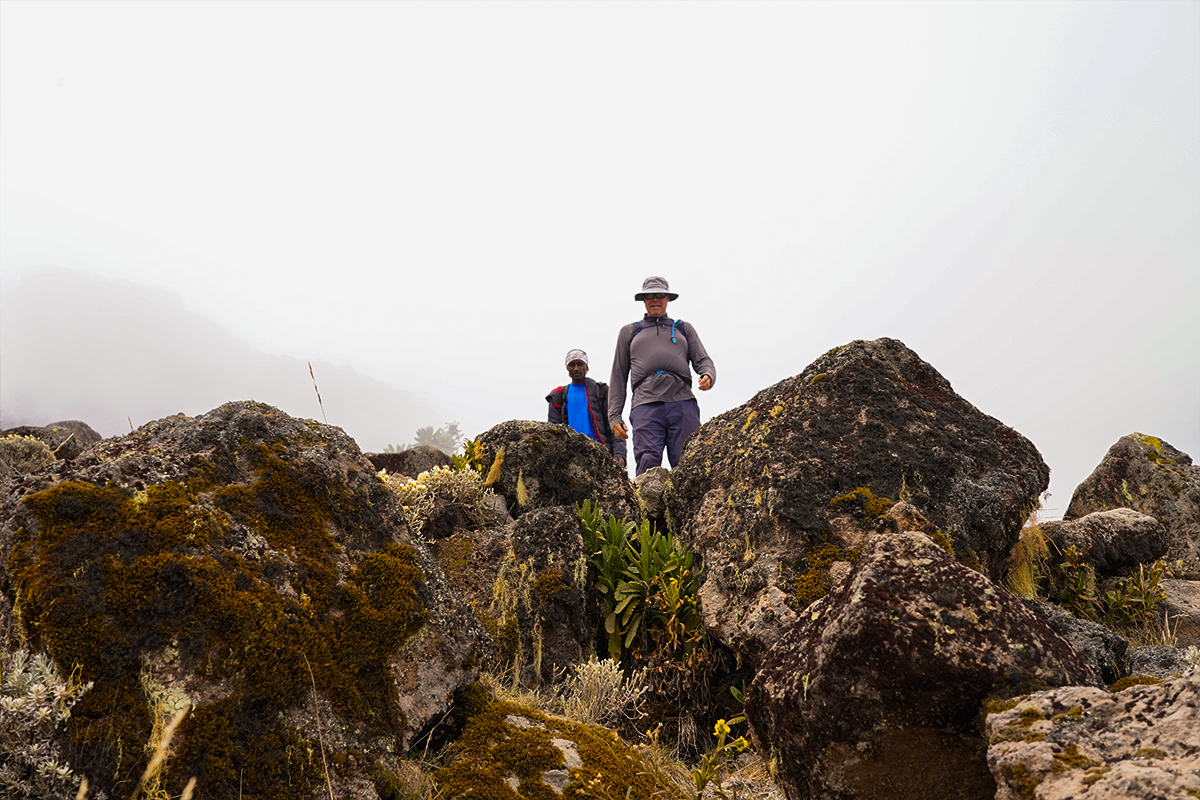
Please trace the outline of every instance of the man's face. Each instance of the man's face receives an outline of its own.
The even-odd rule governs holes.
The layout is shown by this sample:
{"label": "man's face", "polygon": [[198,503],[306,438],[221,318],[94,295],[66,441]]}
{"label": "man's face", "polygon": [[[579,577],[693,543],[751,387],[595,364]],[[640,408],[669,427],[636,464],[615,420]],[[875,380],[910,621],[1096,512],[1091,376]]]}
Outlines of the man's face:
{"label": "man's face", "polygon": [[588,366],[581,360],[576,359],[567,364],[567,371],[573,382],[579,382],[584,379],[588,371]]}
{"label": "man's face", "polygon": [[647,315],[653,318],[661,317],[665,315],[668,302],[667,296],[662,293],[644,295],[644,301]]}

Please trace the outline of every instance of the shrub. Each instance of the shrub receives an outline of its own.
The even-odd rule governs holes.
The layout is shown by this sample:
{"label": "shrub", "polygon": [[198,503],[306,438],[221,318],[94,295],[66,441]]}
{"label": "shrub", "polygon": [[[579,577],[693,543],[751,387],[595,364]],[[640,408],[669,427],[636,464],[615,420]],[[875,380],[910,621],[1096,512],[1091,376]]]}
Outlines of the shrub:
{"label": "shrub", "polygon": [[[65,763],[66,759],[58,744],[72,707],[79,698],[92,687],[92,683],[82,684],[72,675],[64,680],[48,657],[40,654],[31,657],[29,651],[19,650],[8,659],[3,668],[4,681],[0,689],[0,795],[6,798],[74,797],[81,780]],[[93,795],[93,800],[97,800],[103,795]]]}

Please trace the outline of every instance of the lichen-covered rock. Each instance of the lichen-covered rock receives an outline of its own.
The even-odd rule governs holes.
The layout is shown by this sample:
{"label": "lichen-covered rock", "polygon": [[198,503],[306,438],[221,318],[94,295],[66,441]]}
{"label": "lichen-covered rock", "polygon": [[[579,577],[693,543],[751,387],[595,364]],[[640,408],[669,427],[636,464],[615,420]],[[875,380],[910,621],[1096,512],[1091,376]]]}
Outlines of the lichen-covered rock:
{"label": "lichen-covered rock", "polygon": [[452,746],[443,765],[433,777],[444,800],[463,798],[536,798],[540,800],[561,797],[623,798],[627,800],[672,800],[684,797],[677,785],[610,730],[544,714],[517,704],[496,699],[478,686],[467,691],[470,715],[461,737]]}
{"label": "lichen-covered rock", "polygon": [[587,498],[598,503],[605,513],[637,522],[644,518],[635,490],[626,470],[598,442],[565,426],[533,421],[508,421],[495,426],[479,436],[476,441],[484,446],[483,473],[491,479],[496,469],[492,489],[506,498],[510,513],[515,517],[534,509],[557,506],[573,507]]}
{"label": "lichen-covered rock", "polygon": [[1013,707],[987,717],[988,763],[998,785],[997,800],[1154,800],[1200,796],[1200,673],[1154,685],[1135,686],[1115,694],[1091,687],[1066,687],[1030,694]]}
{"label": "lichen-covered rock", "polygon": [[295,418],[264,404],[237,401],[193,419],[180,415],[149,423],[130,435],[102,441],[75,459],[7,484],[0,508],[0,594],[18,622],[31,645],[49,653],[62,672],[96,684],[73,709],[67,730],[77,772],[111,794],[126,796],[147,762],[146,745],[166,717],[189,707],[166,768],[165,788],[174,796],[195,776],[198,796],[311,798],[329,777],[337,798],[361,797],[373,771],[386,768],[428,726],[444,715],[456,691],[475,680],[482,632],[469,611],[450,591],[429,551],[411,535],[397,502],[352,440],[337,428]]}
{"label": "lichen-covered rock", "polygon": [[959,397],[945,378],[896,339],[855,341],[826,353],[801,373],[760,392],[746,404],[713,418],[691,437],[664,493],[668,516],[682,540],[701,553],[709,573],[700,595],[709,631],[752,664],[796,619],[797,612],[830,587],[830,565],[852,560],[868,537],[898,524],[884,516],[894,501],[904,500],[923,516],[963,563],[978,567],[996,580],[1028,514],[1048,484],[1049,469],[1029,440]]}
{"label": "lichen-covered rock", "polygon": [[531,687],[552,683],[567,672],[565,668],[580,663],[591,650],[595,632],[583,590],[586,575],[581,524],[575,512],[562,506],[531,511],[502,527],[476,530],[461,528],[432,546],[452,588],[468,601],[492,640],[486,664],[494,674],[518,675],[521,684]]}
{"label": "lichen-covered rock", "polygon": [[1094,512],[1072,520],[1040,522],[1040,528],[1056,560],[1061,560],[1068,547],[1074,547],[1082,562],[1090,565],[1094,568],[1097,581],[1112,577],[1127,577],[1142,564],[1148,564],[1163,556],[1167,551],[1168,535],[1162,524],[1155,518],[1128,508],[1120,508],[1107,511]]}
{"label": "lichen-covered rock", "polygon": [[1192,665],[1188,662],[1182,649],[1177,647],[1166,645],[1145,645],[1129,649],[1125,655],[1124,664],[1125,672],[1132,677],[1168,678],[1178,676],[1188,671]]}
{"label": "lichen-covered rock", "polygon": [[801,614],[801,619],[771,650],[746,694],[745,714],[759,751],[768,754],[773,776],[790,798],[866,799],[991,798],[996,790],[985,760],[985,743],[979,734],[978,718],[983,701],[990,695],[1029,685],[1096,684],[1099,680],[1085,661],[1016,598],[977,572],[958,563],[923,533],[880,535],[872,540],[845,580]]}
{"label": "lichen-covered rock", "polygon": [[413,478],[435,467],[451,467],[453,458],[443,451],[430,445],[418,445],[399,452],[391,453],[367,453],[367,457],[376,470],[383,470]]}
{"label": "lichen-covered rock", "polygon": [[1130,508],[1157,519],[1168,532],[1168,546],[1165,558],[1171,562],[1180,561],[1183,565],[1176,572],[1177,577],[1200,580],[1200,467],[1193,465],[1191,457],[1158,438],[1139,433],[1134,433],[1123,437],[1111,447],[1095,470],[1077,487],[1063,518],[1073,520],[1095,512],[1118,508]]}
{"label": "lichen-covered rock", "polygon": [[1200,581],[1168,579],[1160,581],[1166,596],[1162,608],[1180,647],[1200,646]]}
{"label": "lichen-covered rock", "polygon": [[1121,677],[1128,644],[1126,639],[1097,623],[1073,616],[1055,604],[1036,598],[1022,598],[1022,602],[1042,619],[1053,630],[1065,639],[1089,664],[1105,685],[1111,684]]}

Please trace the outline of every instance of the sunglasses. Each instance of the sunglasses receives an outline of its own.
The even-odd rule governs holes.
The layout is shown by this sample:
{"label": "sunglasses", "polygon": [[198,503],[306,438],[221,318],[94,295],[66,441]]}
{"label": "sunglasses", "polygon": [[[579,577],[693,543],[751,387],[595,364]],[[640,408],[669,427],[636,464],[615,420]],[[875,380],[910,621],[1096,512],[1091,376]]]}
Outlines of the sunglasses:
{"label": "sunglasses", "polygon": [[664,299],[668,296],[663,293],[651,293],[643,295],[644,299]]}

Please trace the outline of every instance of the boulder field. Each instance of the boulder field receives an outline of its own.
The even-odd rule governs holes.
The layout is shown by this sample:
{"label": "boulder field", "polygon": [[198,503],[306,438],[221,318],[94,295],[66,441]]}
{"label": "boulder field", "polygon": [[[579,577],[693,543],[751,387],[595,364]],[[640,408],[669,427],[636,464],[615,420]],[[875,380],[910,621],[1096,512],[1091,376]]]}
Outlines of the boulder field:
{"label": "boulder field", "polygon": [[[31,797],[31,775],[53,755],[69,776],[88,776],[92,798],[131,796],[167,721],[185,709],[157,788],[178,797],[193,777],[196,797],[383,799],[414,796],[522,798],[689,796],[636,741],[502,698],[495,682],[557,698],[570,671],[607,647],[576,505],[588,500],[621,519],[665,526],[699,557],[697,608],[718,657],[707,663],[712,686],[744,685],[746,731],[780,792],[789,799],[1186,797],[1196,792],[1197,675],[1178,647],[1134,641],[1041,599],[1016,597],[1005,586],[1015,547],[1050,473],[1033,443],[957,395],[943,376],[897,340],[881,339],[835,347],[801,372],[701,426],[675,471],[658,470],[635,483],[596,443],[559,425],[506,421],[477,436],[467,469],[434,451],[365,455],[342,430],[248,401],[155,421],[125,436],[95,441],[62,423],[11,438],[0,491],[0,796]],[[1199,501],[1192,459],[1153,437],[1134,434],[1119,441],[1073,499],[1065,521],[1043,526],[1049,548],[1075,553],[1107,587],[1163,557],[1180,563],[1165,585],[1175,632],[1195,637]],[[50,718],[33,717],[30,675],[55,673]],[[623,733],[632,739],[664,719],[644,718]],[[424,774],[407,759],[440,753]],[[4,731],[33,732],[21,750]],[[1116,694],[1104,688],[1119,679],[1135,684]],[[701,719],[711,707],[672,711]],[[57,794],[76,796],[65,777]]]}

